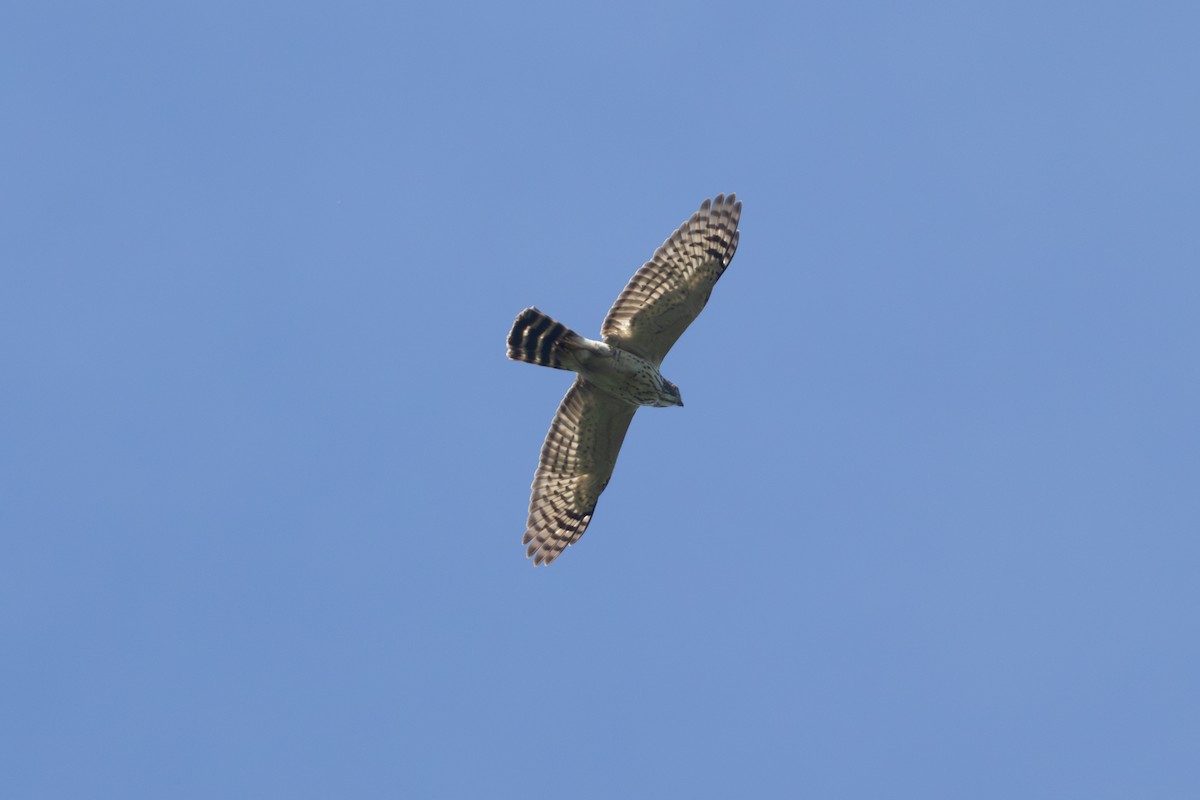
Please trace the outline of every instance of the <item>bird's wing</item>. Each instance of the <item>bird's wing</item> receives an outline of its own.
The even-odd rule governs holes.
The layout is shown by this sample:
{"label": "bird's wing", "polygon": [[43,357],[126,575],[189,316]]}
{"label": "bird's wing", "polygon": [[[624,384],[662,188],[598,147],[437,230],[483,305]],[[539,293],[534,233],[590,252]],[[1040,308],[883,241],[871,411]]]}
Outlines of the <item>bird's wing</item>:
{"label": "bird's wing", "polygon": [[700,209],[665,241],[648,262],[640,268],[626,286],[605,318],[602,329],[605,342],[633,352],[659,365],[669,350],[704,307],[715,284],[736,252],[741,203],[731,194],[704,201]]}
{"label": "bird's wing", "polygon": [[538,467],[533,484],[527,526],[523,541],[536,565],[552,563],[566,547],[579,539],[587,528],[600,495],[609,481],[620,448],[637,407],[619,400],[600,390],[580,376],[573,384],[560,404],[542,448]]}

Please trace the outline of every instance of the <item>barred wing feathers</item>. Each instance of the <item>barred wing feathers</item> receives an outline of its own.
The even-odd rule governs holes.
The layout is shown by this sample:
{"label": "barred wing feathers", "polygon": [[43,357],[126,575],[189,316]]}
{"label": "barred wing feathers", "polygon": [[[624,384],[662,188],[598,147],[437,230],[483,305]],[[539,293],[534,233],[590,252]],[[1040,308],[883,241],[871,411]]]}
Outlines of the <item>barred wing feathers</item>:
{"label": "barred wing feathers", "polygon": [[543,445],[533,485],[526,531],[523,542],[536,565],[552,563],[564,549],[582,536],[590,521],[600,495],[611,477],[618,453],[636,408],[601,391],[580,376],[572,385],[560,405]]}
{"label": "barred wing feathers", "polygon": [[626,286],[604,320],[601,331],[605,342],[636,353],[659,365],[673,345],[704,307],[715,284],[729,264],[737,248],[741,203],[731,194],[706,200],[695,214],[668,238],[647,263],[639,269]]}

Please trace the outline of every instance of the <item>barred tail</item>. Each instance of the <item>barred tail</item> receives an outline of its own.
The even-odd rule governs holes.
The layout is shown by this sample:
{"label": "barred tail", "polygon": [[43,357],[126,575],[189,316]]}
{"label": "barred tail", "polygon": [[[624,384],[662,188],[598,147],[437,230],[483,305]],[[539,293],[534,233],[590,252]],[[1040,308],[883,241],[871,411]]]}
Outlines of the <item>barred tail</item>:
{"label": "barred tail", "polygon": [[527,308],[518,315],[508,336],[508,355],[510,359],[561,369],[574,369],[578,363],[570,356],[585,342],[583,338],[536,308]]}

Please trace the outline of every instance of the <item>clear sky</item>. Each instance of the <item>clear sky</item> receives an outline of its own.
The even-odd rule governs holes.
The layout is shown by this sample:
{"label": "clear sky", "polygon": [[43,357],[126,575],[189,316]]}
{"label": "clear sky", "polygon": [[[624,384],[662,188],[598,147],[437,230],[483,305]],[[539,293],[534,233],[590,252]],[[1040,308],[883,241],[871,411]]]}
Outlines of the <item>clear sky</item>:
{"label": "clear sky", "polygon": [[[1194,3],[137,3],[13,2],[0,32],[3,102],[0,205],[0,794],[8,798],[1089,798],[1200,798],[1200,11]],[[533,304],[592,337],[626,279],[704,198],[733,190],[744,202],[740,250],[704,312],[663,365],[688,405],[639,411],[590,530],[550,569],[534,569],[520,543],[538,449],[570,375],[505,360],[505,336],[516,313]]]}

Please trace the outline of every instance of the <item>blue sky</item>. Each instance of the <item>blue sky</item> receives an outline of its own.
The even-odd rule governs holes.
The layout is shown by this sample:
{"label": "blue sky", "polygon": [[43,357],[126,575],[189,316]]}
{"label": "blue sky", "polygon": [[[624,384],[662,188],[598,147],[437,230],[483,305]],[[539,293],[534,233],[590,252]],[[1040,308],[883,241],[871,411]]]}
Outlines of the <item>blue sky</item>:
{"label": "blue sky", "polygon": [[[0,34],[4,107],[0,319],[0,531],[0,779],[9,798],[463,797],[1188,798],[1200,796],[1200,637],[1200,319],[1200,12],[1188,3],[430,4],[117,4],[15,3]],[[639,411],[590,530],[550,569],[533,569],[519,545],[538,448],[570,376],[505,360],[504,339],[515,313],[533,304],[591,336],[627,278],[704,198],[733,190],[744,202],[740,250],[704,313],[663,364],[688,406]]]}

